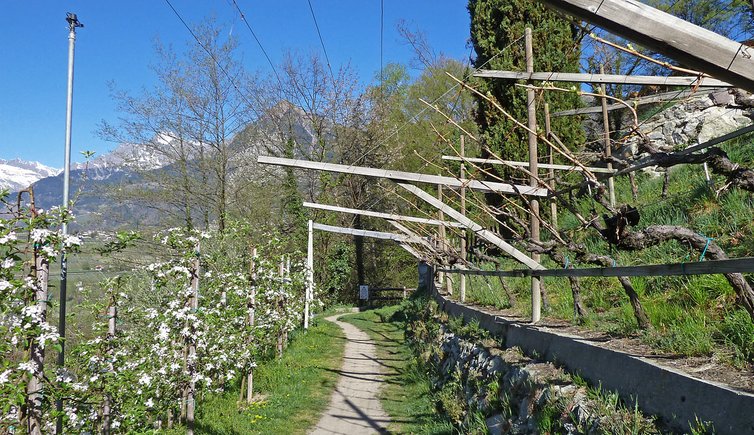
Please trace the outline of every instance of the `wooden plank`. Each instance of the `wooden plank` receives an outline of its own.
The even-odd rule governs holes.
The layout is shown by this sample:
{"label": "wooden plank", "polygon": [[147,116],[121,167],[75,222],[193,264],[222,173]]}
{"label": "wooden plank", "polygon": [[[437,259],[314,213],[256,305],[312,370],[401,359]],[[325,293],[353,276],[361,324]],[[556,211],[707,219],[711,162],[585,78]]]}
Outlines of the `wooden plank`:
{"label": "wooden plank", "polygon": [[[484,164],[505,165],[521,167],[529,167],[529,162],[511,161],[507,160],[491,159],[464,157],[450,156],[442,156],[442,160],[457,161]],[[538,163],[538,166],[544,169],[549,169],[573,171],[582,171],[585,170],[581,167],[569,165]],[[586,167],[587,170],[597,173],[614,173],[618,171],[612,170],[605,168]]]}
{"label": "wooden plank", "polygon": [[637,0],[539,0],[545,4],[578,18],[599,26],[612,33],[639,44],[651,50],[669,57],[686,66],[703,72],[754,93],[754,50],[743,44],[729,39],[649,6]]}
{"label": "wooden plank", "polygon": [[413,222],[418,223],[432,225],[444,225],[452,227],[461,228],[464,226],[456,222],[446,221],[394,214],[356,209],[337,206],[306,202],[302,202],[304,207],[330,211],[347,213],[380,218],[397,221]]}
{"label": "wooden plank", "polygon": [[631,277],[646,276],[677,276],[734,273],[754,273],[754,257],[744,257],[746,258],[684,263],[663,264],[657,265],[623,266],[603,268],[559,269],[532,270],[523,269],[504,271],[490,271],[447,269],[436,269],[448,273],[459,273],[470,275],[516,277],[538,276],[543,277],[610,277],[627,276]]}
{"label": "wooden plank", "polygon": [[514,247],[492,232],[483,228],[483,227],[437,199],[421,189],[413,185],[405,183],[397,183],[402,187],[425,201],[465,226],[472,231],[478,236],[486,240],[490,243],[496,246],[524,265],[532,269],[545,269],[542,265],[533,260],[528,256]]}
{"label": "wooden plank", "polygon": [[713,87],[734,87],[731,84],[708,77],[686,76],[656,76],[624,75],[588,73],[538,72],[528,73],[524,72],[493,70],[481,70],[473,74],[476,77],[515,80],[529,80],[557,82],[591,83],[637,85],[678,86]]}
{"label": "wooden plank", "polygon": [[407,237],[403,235],[391,233],[367,230],[362,230],[329,225],[317,223],[313,223],[313,229],[329,232],[351,235],[383,239],[396,241],[404,244],[407,240]]}
{"label": "wooden plank", "polygon": [[[694,89],[688,89],[680,91],[673,91],[644,96],[642,97],[627,99],[625,101],[630,107],[637,107],[641,105],[684,99],[695,94],[699,96],[708,95],[712,92],[726,90],[723,88],[714,88],[710,89],[706,89],[705,92],[700,92]],[[561,111],[552,114],[553,117],[600,113],[602,109],[601,106],[586,107]],[[616,110],[627,109],[626,104],[619,103],[607,104],[607,110],[612,111]]]}
{"label": "wooden plank", "polygon": [[258,156],[258,163],[317,170],[358,175],[404,181],[440,184],[450,187],[458,188],[462,186],[486,192],[529,195],[534,196],[548,196],[548,190],[521,185],[473,180],[460,180],[455,178],[435,175],[414,173],[399,171],[320,162],[265,156]]}

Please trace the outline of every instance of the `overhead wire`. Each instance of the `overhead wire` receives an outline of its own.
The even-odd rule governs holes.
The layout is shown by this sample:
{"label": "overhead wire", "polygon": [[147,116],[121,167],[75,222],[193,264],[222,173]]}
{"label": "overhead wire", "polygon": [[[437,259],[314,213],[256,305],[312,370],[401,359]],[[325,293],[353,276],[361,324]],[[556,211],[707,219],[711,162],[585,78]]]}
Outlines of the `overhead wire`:
{"label": "overhead wire", "polygon": [[250,32],[266,59],[276,77],[278,82],[282,83],[280,76],[276,68],[266,50],[258,37],[251,26],[236,0],[230,0],[240,15],[241,18]]}
{"label": "overhead wire", "polygon": [[313,7],[311,0],[307,0],[309,8],[319,39],[325,58],[327,66],[331,76],[331,78],[335,83],[335,77],[324,41],[318,23]]}

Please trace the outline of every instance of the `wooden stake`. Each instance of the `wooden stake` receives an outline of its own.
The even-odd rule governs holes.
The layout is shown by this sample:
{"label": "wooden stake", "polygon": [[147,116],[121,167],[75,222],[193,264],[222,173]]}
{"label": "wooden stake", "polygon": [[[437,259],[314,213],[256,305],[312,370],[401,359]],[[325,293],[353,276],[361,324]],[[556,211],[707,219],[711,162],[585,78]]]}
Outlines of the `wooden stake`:
{"label": "wooden stake", "polygon": [[[37,337],[31,340],[29,350],[30,362],[33,366],[33,372],[27,385],[27,432],[31,435],[41,435],[43,424],[43,394],[45,350],[39,343]],[[40,247],[34,245],[34,253],[35,275],[37,287],[35,294],[35,303],[39,312],[40,321],[45,322],[47,318],[48,284],[49,276],[49,260],[39,252]]]}
{"label": "wooden stake", "polygon": [[[197,370],[196,344],[194,336],[195,332],[192,325],[189,329],[191,335],[188,339],[189,343],[187,365],[189,378],[190,378],[186,400],[186,413],[187,435],[193,435],[195,427],[196,391],[195,375]],[[196,316],[198,309],[199,285],[200,263],[200,244],[197,243],[194,260],[192,261],[191,280],[191,285],[192,293],[189,301],[191,310]]]}
{"label": "wooden stake", "polygon": [[[253,328],[255,323],[255,318],[256,280],[257,276],[256,271],[257,248],[252,248],[252,255],[249,268],[250,278],[250,288],[249,299],[247,304],[248,314],[247,322],[249,326]],[[251,403],[253,399],[253,368],[250,368],[247,374],[246,387],[246,399],[247,403]],[[252,343],[251,343],[253,335],[248,335],[247,340],[248,346],[251,347]]]}
{"label": "wooden stake", "polygon": [[[607,168],[610,170],[614,169],[610,161],[611,153],[612,153],[611,144],[609,118],[607,106],[606,87],[603,83],[600,88],[602,96],[601,99],[601,103],[603,119],[603,134],[604,150],[607,161]],[[614,187],[614,180],[611,176],[608,180],[609,199],[611,207],[615,207],[616,201]],[[604,75],[604,66],[600,65],[600,73]]]}
{"label": "wooden stake", "polygon": [[[463,260],[464,266],[467,258],[466,245],[466,231],[464,228],[460,240],[460,245],[461,259]],[[465,303],[466,295],[466,275],[461,275],[459,282],[460,301]],[[460,189],[460,201],[461,209],[460,211],[463,216],[466,216],[466,188],[462,186]],[[461,135],[460,140],[460,155],[463,159],[465,156],[465,136]],[[461,161],[460,170],[460,179],[466,179],[465,164]]]}
{"label": "wooden stake", "polygon": [[[280,328],[282,329],[278,331],[277,342],[277,354],[278,358],[282,358],[283,354],[284,347],[283,336],[283,327]],[[279,265],[279,277],[281,281],[281,288],[284,284],[283,281],[285,274],[285,265],[283,257],[281,257]],[[281,298],[278,302],[278,309],[282,313],[284,309],[285,303]]]}
{"label": "wooden stake", "polygon": [[[108,321],[108,331],[106,336],[108,357],[112,359],[114,351],[114,346],[113,342],[116,336],[117,302],[117,298],[115,290],[111,288],[111,295],[107,311]],[[109,435],[111,431],[111,418],[112,398],[109,394],[105,394],[103,405],[103,422],[102,435]]]}
{"label": "wooden stake", "polygon": [[305,293],[304,314],[304,328],[305,330],[309,328],[309,318],[310,302],[313,298],[313,254],[313,221],[309,219],[308,224],[307,260],[307,265],[306,278],[307,280]]}
{"label": "wooden stake", "polygon": [[[529,152],[529,169],[531,174],[530,179],[530,186],[534,187],[538,187],[538,168],[537,135],[536,108],[535,93],[533,89],[527,89],[528,138]],[[531,277],[532,324],[540,321],[541,308],[540,279],[537,277]],[[531,212],[531,220],[530,235],[533,241],[539,241],[540,233],[539,210],[539,204],[537,200],[533,198],[530,202]],[[534,68],[532,33],[531,28],[527,27],[525,33],[526,69],[527,73],[534,73]],[[533,253],[530,258],[539,264],[540,258],[539,254]]]}
{"label": "wooden stake", "polygon": [[[438,231],[438,250],[440,253],[442,259],[443,266],[447,266],[444,255],[448,250],[448,246],[446,240],[446,228],[444,225],[440,225]],[[438,275],[441,285],[449,295],[453,295],[453,288],[449,279],[449,276],[442,272]],[[443,197],[443,186],[438,183],[438,200],[442,201]],[[442,210],[438,211],[440,221],[444,221],[444,214]]]}
{"label": "wooden stake", "polygon": [[[550,180],[550,187],[552,191],[556,191],[556,182],[554,174],[554,151],[550,145],[549,150],[549,158],[548,156],[549,165],[548,176]],[[551,224],[556,230],[558,227],[557,203],[554,197],[550,202]],[[549,108],[549,103],[544,103],[545,129],[546,137],[550,138],[551,130],[551,122]]]}

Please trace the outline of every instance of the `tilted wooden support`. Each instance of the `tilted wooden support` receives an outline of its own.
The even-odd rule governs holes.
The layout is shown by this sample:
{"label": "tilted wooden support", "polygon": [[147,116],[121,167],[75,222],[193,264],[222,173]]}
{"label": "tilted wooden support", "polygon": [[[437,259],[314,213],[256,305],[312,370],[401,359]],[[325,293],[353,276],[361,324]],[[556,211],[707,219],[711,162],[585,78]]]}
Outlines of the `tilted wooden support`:
{"label": "tilted wooden support", "polygon": [[266,156],[258,156],[258,163],[306,169],[321,170],[332,172],[359,175],[401,181],[419,182],[458,188],[465,187],[486,192],[506,194],[515,194],[546,197],[548,193],[547,189],[538,188],[527,186],[493,182],[487,182],[475,180],[460,180],[455,178],[435,175],[413,173],[400,171],[337,164]]}
{"label": "tilted wooden support", "polygon": [[391,233],[376,231],[348,228],[317,223],[313,223],[313,229],[329,232],[351,235],[389,240],[392,240],[401,243],[409,242],[408,237],[404,235],[400,234]]}
{"label": "tilted wooden support", "polygon": [[612,33],[639,44],[651,50],[669,57],[688,67],[695,69],[754,93],[754,49],[651,7],[637,0],[539,0],[544,4],[596,25]]}
{"label": "tilted wooden support", "polygon": [[523,269],[504,271],[490,271],[447,269],[436,269],[441,272],[451,273],[461,273],[467,275],[474,275],[516,277],[538,276],[543,277],[600,277],[663,276],[677,276],[711,274],[742,273],[749,273],[754,272],[754,257],[745,258],[696,262],[654,265],[624,266],[597,268],[533,270]]}
{"label": "tilted wooden support", "polygon": [[559,82],[590,83],[637,85],[678,86],[719,87],[734,87],[730,84],[710,77],[682,76],[652,76],[580,73],[546,72],[535,72],[531,73],[511,71],[493,70],[481,70],[473,74],[476,77],[515,80],[529,80]]}
{"label": "tilted wooden support", "polygon": [[479,237],[496,246],[509,255],[518,261],[531,269],[545,269],[542,265],[535,261],[525,254],[506,242],[491,231],[485,229],[480,225],[470,219],[423,190],[413,185],[405,183],[397,183],[402,187],[457,221],[465,226],[472,231]]}
{"label": "tilted wooden support", "polygon": [[418,223],[432,225],[444,225],[450,227],[463,228],[463,225],[456,222],[447,221],[443,221],[436,219],[429,219],[395,214],[356,209],[337,206],[306,202],[302,202],[304,207],[330,211],[347,213],[380,218],[396,221],[401,221]]}
{"label": "tilted wooden support", "polygon": [[[474,158],[468,157],[442,156],[443,160],[468,162],[482,164],[488,164],[503,165],[523,167],[529,167],[529,162],[512,161],[495,159]],[[538,163],[539,168],[572,171],[583,171],[584,168],[572,165],[552,164]],[[586,169],[592,172],[599,173],[613,173],[618,172],[613,169],[588,167]]]}

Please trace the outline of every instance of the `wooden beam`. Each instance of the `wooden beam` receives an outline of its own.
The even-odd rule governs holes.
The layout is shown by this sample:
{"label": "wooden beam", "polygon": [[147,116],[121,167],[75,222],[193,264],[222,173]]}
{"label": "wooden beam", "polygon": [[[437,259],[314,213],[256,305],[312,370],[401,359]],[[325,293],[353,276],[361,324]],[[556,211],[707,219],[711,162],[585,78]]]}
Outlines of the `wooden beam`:
{"label": "wooden beam", "polygon": [[461,186],[486,192],[528,195],[533,196],[548,196],[548,190],[521,185],[473,180],[460,180],[455,178],[435,175],[413,173],[400,171],[337,164],[266,156],[258,156],[258,163],[317,170],[382,178],[394,180],[436,184],[441,184],[449,187],[460,188]]}
{"label": "wooden beam", "polygon": [[573,16],[599,26],[612,33],[641,45],[651,50],[669,57],[688,67],[695,69],[754,93],[754,49],[651,7],[637,0],[539,0],[545,4]]}
{"label": "wooden beam", "polygon": [[654,265],[624,266],[601,268],[562,269],[549,269],[539,270],[521,269],[505,271],[490,271],[447,269],[436,269],[448,273],[462,273],[468,275],[515,277],[537,276],[544,277],[579,277],[660,276],[678,276],[712,274],[741,273],[754,273],[754,257],[744,257],[746,258],[697,262]]}
{"label": "wooden beam", "polygon": [[542,265],[533,260],[528,256],[514,247],[492,232],[483,228],[483,227],[457,211],[421,189],[413,185],[405,183],[397,183],[402,187],[449,216],[465,226],[472,231],[478,236],[493,244],[524,265],[532,269],[545,269]]}
{"label": "wooden beam", "polygon": [[375,231],[355,229],[317,223],[313,223],[313,229],[329,232],[351,235],[375,238],[395,241],[403,244],[409,240],[406,236],[399,234]]}
{"label": "wooden beam", "polygon": [[302,202],[304,207],[330,211],[347,213],[380,218],[396,221],[401,221],[418,223],[432,225],[444,225],[459,228],[463,228],[463,225],[456,222],[445,221],[401,215],[356,209],[329,205],[306,202]]}
{"label": "wooden beam", "polygon": [[529,80],[559,82],[591,83],[612,84],[637,85],[674,86],[717,87],[733,87],[733,85],[710,77],[684,76],[653,76],[627,75],[584,73],[540,72],[523,72],[494,70],[481,70],[473,74],[476,77],[515,80]]}
{"label": "wooden beam", "polygon": [[[642,105],[677,100],[682,100],[695,94],[700,96],[709,94],[716,91],[723,91],[723,88],[715,88],[711,89],[706,89],[705,92],[700,92],[694,89],[687,89],[680,91],[673,91],[624,100],[630,107],[637,107]],[[601,105],[586,107],[561,111],[552,114],[553,117],[600,113],[602,109]],[[626,104],[619,103],[607,104],[607,111],[627,109]]]}
{"label": "wooden beam", "polygon": [[[488,164],[503,165],[523,167],[529,167],[529,162],[511,161],[507,160],[491,159],[465,157],[449,156],[441,156],[443,160],[467,162],[483,164]],[[544,169],[551,169],[573,171],[582,171],[585,170],[581,167],[569,165],[538,163],[538,166]],[[587,167],[588,170],[597,173],[613,173],[618,172],[615,170],[610,170],[606,168],[601,168]]]}

